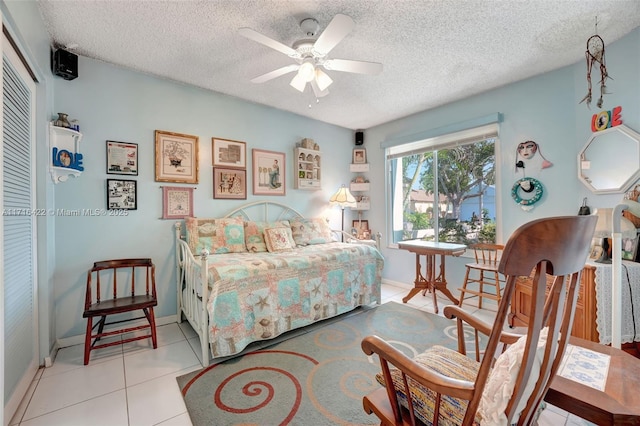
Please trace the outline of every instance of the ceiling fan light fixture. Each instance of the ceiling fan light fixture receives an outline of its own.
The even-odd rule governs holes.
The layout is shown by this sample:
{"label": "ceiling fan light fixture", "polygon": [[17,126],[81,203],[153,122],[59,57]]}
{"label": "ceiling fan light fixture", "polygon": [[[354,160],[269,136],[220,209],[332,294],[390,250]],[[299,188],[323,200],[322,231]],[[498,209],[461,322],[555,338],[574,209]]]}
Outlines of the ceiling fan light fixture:
{"label": "ceiling fan light fixture", "polygon": [[305,79],[300,76],[300,73],[297,73],[291,81],[290,84],[292,87],[301,92],[304,92],[305,87],[307,82]]}
{"label": "ceiling fan light fixture", "polygon": [[305,82],[309,82],[313,80],[315,76],[315,68],[311,60],[305,60],[300,66],[299,70],[297,75],[301,77]]}
{"label": "ceiling fan light fixture", "polygon": [[316,82],[320,91],[323,91],[330,86],[333,82],[333,80],[325,73],[320,69],[318,67],[315,71],[315,76]]}

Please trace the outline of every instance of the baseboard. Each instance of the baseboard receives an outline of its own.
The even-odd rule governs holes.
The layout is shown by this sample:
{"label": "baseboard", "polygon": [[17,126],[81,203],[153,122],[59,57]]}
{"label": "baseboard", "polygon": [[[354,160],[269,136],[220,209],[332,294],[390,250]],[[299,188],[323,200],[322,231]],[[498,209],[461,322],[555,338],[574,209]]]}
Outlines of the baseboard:
{"label": "baseboard", "polygon": [[[66,347],[77,345],[84,344],[85,336],[84,334],[80,335],[72,336],[69,337],[57,339],[54,345],[55,353],[52,349],[52,355],[53,355],[60,349]],[[170,316],[160,317],[156,318],[156,326],[160,326],[178,322],[177,321],[177,315],[168,315]],[[130,326],[142,325],[146,324],[146,320],[139,320],[141,321],[132,322]],[[53,356],[53,360],[56,356]]]}
{"label": "baseboard", "polygon": [[383,278],[382,280],[382,284],[384,284],[402,288],[411,289],[413,288],[413,285],[402,282],[399,282]]}

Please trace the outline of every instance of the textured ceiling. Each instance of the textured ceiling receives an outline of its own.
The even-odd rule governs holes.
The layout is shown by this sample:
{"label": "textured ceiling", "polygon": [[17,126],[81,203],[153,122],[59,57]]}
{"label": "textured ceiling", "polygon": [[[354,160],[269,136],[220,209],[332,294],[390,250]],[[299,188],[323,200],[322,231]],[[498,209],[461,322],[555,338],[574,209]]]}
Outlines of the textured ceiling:
{"label": "textured ceiling", "polygon": [[[306,116],[351,129],[364,129],[583,60],[587,39],[594,34],[597,16],[597,32],[608,45],[640,25],[640,0],[503,0],[466,1],[462,0],[412,1],[373,0],[323,0],[319,1],[263,0],[189,1],[38,0],[39,8],[54,45],[68,47],[77,54]],[[337,13],[346,14],[355,20],[355,28],[330,52],[330,57],[384,63],[383,73],[374,76],[328,71],[335,82],[329,87],[330,94],[317,103],[309,86],[303,94],[290,87],[291,74],[260,84],[249,82],[252,78],[293,63],[286,55],[238,35],[238,28],[248,27],[289,46],[304,36],[299,25],[301,20],[312,17],[319,21],[321,32]]]}

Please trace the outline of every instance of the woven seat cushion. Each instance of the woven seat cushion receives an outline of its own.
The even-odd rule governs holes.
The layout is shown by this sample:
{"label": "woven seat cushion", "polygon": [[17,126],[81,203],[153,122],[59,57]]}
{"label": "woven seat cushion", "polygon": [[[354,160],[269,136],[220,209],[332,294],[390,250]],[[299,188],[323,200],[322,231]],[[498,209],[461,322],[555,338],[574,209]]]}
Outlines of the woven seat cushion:
{"label": "woven seat cushion", "polygon": [[[460,380],[474,381],[480,366],[478,362],[453,350],[440,346],[435,346],[415,357],[414,361],[424,367],[446,376]],[[421,385],[411,378],[407,377],[408,384],[413,398],[413,403],[416,417],[428,425],[432,424],[434,410],[435,392]],[[442,395],[439,419],[439,425],[461,425],[466,411],[467,401]],[[395,368],[391,368],[393,383],[401,405],[408,408],[406,391],[403,382],[401,371]],[[384,379],[381,373],[377,373],[376,380],[385,387]],[[476,416],[476,423],[480,423],[480,417]]]}

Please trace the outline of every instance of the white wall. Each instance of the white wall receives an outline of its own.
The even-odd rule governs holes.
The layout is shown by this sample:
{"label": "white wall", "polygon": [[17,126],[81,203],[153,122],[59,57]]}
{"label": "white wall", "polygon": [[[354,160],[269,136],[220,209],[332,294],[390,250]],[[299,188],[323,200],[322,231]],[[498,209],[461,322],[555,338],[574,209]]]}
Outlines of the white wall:
{"label": "white wall", "polygon": [[[55,275],[56,337],[61,338],[83,334],[85,325],[82,314],[86,272],[95,260],[135,257],[152,257],[155,263],[160,304],[156,311],[156,317],[176,315],[176,296],[173,227],[175,221],[161,220],[162,206],[161,185],[182,185],[155,182],[155,152],[154,129],[199,136],[200,180],[194,193],[196,217],[220,217],[241,204],[261,198],[252,196],[252,184],[248,185],[248,200],[213,200],[211,138],[217,137],[247,142],[247,180],[251,179],[251,149],[256,148],[284,152],[286,156],[286,196],[261,197],[291,205],[309,216],[331,214],[333,227],[340,228],[339,210],[328,210],[328,199],[339,186],[349,180],[349,165],[354,136],[352,130],[330,125],[278,110],[120,68],[87,58],[79,57],[79,78],[71,81],[55,78],[55,111],[68,113],[71,119],[78,119],[83,139],[81,143],[85,170],[81,177],[55,185],[56,209],[98,209],[106,207],[105,187],[107,178],[135,179],[138,183],[138,209],[125,217],[56,217],[56,271]],[[303,138],[313,138],[325,155],[322,191],[294,190],[292,169],[294,146]],[[107,140],[138,143],[139,176],[106,175],[105,146]]]}

